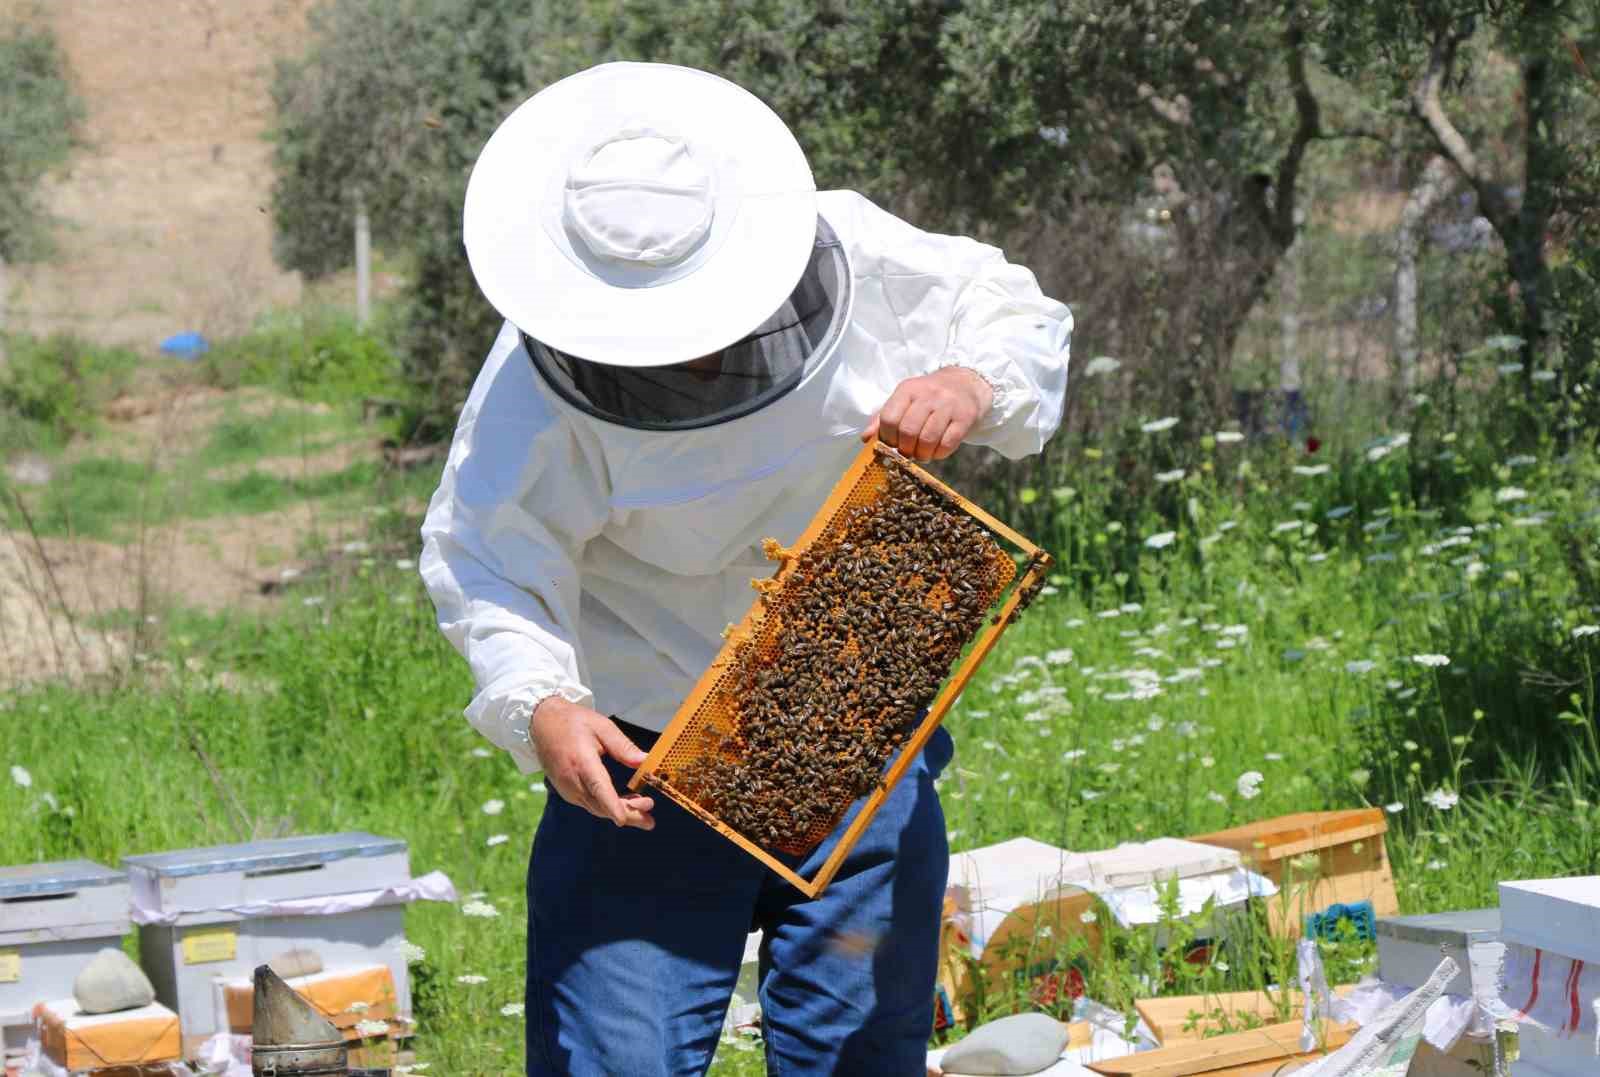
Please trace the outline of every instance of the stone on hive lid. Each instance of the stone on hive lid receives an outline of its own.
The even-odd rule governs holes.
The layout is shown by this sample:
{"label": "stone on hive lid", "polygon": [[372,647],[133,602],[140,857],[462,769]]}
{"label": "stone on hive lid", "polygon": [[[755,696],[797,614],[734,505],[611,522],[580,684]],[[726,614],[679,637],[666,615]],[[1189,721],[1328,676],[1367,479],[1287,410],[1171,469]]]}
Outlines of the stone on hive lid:
{"label": "stone on hive lid", "polygon": [[946,1074],[979,1077],[1035,1074],[1047,1069],[1059,1059],[1070,1037],[1066,1026],[1045,1014],[1025,1013],[1001,1018],[983,1025],[945,1052],[939,1065]]}
{"label": "stone on hive lid", "polygon": [[74,996],[80,1009],[86,1014],[104,1014],[147,1006],[155,1000],[155,992],[151,982],[141,969],[121,950],[107,948],[101,950],[78,975],[74,982]]}
{"label": "stone on hive lid", "polygon": [[271,958],[267,963],[274,973],[285,980],[317,974],[323,971],[324,965],[320,956],[316,951],[301,947],[296,947],[284,951]]}

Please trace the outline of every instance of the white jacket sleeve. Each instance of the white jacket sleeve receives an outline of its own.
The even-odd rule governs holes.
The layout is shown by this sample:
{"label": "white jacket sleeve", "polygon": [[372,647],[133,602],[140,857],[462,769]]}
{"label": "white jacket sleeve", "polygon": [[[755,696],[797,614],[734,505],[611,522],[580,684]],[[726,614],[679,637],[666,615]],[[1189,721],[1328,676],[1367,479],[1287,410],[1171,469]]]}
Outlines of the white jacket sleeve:
{"label": "white jacket sleeve", "polygon": [[580,595],[578,564],[584,544],[604,526],[608,500],[601,473],[586,457],[572,431],[543,398],[514,329],[508,325],[497,340],[462,411],[446,465],[422,527],[423,548],[419,568],[435,607],[440,629],[471,666],[477,689],[465,715],[491,742],[511,753],[522,772],[541,769],[526,729],[533,707],[553,694],[589,706],[593,701],[577,639]]}
{"label": "white jacket sleeve", "polygon": [[994,406],[967,439],[1015,458],[1037,453],[1055,432],[1062,418],[1073,319],[1066,305],[1044,295],[1030,270],[1006,261],[1002,250],[969,238],[925,232],[883,210],[859,194],[852,194],[855,270],[859,285],[874,290],[896,317],[902,347],[884,349],[884,358],[901,366],[898,377],[911,377],[954,365],[976,370],[994,388]]}

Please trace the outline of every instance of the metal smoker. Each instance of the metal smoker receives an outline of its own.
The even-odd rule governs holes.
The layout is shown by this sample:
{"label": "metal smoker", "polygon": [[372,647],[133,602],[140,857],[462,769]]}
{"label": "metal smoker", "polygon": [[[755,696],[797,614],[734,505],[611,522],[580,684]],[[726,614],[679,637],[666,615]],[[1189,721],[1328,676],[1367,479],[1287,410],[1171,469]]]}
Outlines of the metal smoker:
{"label": "metal smoker", "polygon": [[350,1069],[348,1061],[348,1049],[341,1032],[267,966],[261,965],[255,969],[253,977],[253,1026],[252,1071],[254,1077],[390,1077],[389,1069]]}

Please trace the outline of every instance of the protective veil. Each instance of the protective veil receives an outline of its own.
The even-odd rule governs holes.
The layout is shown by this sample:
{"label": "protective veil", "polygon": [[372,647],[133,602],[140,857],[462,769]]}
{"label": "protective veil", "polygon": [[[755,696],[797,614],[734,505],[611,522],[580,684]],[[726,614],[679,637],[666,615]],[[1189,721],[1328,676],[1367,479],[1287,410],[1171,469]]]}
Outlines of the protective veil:
{"label": "protective veil", "polygon": [[723,369],[761,373],[761,384],[693,400],[694,379],[672,387],[688,395],[680,407],[637,403],[643,384],[608,388],[572,358],[528,341],[508,322],[492,349],[463,410],[449,456],[424,524],[421,571],[447,637],[469,662],[478,689],[466,712],[471,723],[530,772],[540,768],[526,733],[530,708],[554,694],[650,729],[662,729],[721,645],[720,630],[741,617],[753,598],[749,580],[772,572],[759,547],[769,535],[787,543],[797,538],[859,446],[858,435],[900,382],[951,364],[971,368],[996,387],[994,407],[966,439],[1016,458],[1039,451],[1061,421],[1072,319],[1065,305],[1043,296],[1030,272],[977,241],[919,231],[851,191],[818,193],[823,238],[831,231],[849,278],[821,288],[828,258],[811,260],[829,313],[806,320],[809,302],[798,290],[768,328],[785,325],[792,351],[752,346]]}

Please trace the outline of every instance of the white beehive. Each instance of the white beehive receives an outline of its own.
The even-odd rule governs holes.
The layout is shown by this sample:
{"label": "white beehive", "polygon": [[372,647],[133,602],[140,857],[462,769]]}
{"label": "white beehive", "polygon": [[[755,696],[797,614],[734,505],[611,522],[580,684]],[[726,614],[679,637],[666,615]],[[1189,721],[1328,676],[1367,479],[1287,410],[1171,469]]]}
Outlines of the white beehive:
{"label": "white beehive", "polygon": [[1444,991],[1448,994],[1471,997],[1495,990],[1498,968],[1505,949],[1500,939],[1500,911],[1494,908],[1396,917],[1378,917],[1376,928],[1380,979],[1412,991],[1424,985],[1444,956],[1452,957],[1460,970]]}
{"label": "white beehive", "polygon": [[[1596,1052],[1596,1022],[1600,1017],[1600,989],[1593,972],[1600,960],[1600,875],[1499,883],[1503,941],[1509,946],[1538,952],[1546,986],[1542,1000],[1532,992],[1533,981],[1513,983],[1508,973],[1506,1002],[1515,1010],[1533,1014],[1535,1021],[1524,1021],[1519,1028],[1519,1057],[1512,1071],[1519,1077],[1589,1077],[1600,1072],[1600,1059]],[[1557,1004],[1553,1015],[1545,1008],[1553,1000]],[[1559,982],[1560,990],[1548,989]]]}
{"label": "white beehive", "polygon": [[100,948],[118,948],[129,929],[129,889],[126,874],[86,860],[74,860],[0,868],[0,1054],[20,1052],[29,1036],[34,1004],[71,995],[75,978]]}
{"label": "white beehive", "polygon": [[290,948],[314,949],[328,969],[386,964],[396,985],[395,1013],[408,1019],[411,1011],[404,942],[404,904],[389,903],[324,915],[316,911],[341,896],[405,885],[410,877],[406,842],[357,832],[270,840],[125,858],[134,899],[140,922],[141,962],[156,988],[158,999],[179,1013],[186,1058],[210,1035],[228,1030],[227,1015],[217,1012],[215,981],[248,978],[256,967]]}

